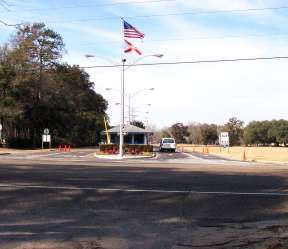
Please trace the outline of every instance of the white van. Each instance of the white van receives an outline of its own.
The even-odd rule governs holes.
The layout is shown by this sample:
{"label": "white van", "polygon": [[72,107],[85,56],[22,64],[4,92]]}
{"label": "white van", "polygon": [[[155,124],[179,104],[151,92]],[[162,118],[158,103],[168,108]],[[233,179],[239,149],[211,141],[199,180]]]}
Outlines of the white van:
{"label": "white van", "polygon": [[159,151],[161,152],[166,151],[175,152],[176,150],[176,143],[174,138],[162,138],[161,142],[160,143]]}

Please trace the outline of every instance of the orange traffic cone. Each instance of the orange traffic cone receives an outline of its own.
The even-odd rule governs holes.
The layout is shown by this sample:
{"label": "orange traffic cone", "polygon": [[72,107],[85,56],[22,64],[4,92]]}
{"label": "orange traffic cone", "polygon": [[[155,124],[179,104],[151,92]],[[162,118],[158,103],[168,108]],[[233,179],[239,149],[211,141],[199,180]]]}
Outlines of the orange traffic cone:
{"label": "orange traffic cone", "polygon": [[61,148],[61,144],[60,146],[59,144],[58,151],[61,152],[62,146]]}
{"label": "orange traffic cone", "polygon": [[65,144],[64,146],[64,152],[68,151],[67,150],[67,146]]}
{"label": "orange traffic cone", "polygon": [[243,153],[242,158],[243,161],[247,161],[246,153],[244,149]]}
{"label": "orange traffic cone", "polygon": [[67,150],[68,151],[70,152],[71,150],[71,146],[69,144]]}

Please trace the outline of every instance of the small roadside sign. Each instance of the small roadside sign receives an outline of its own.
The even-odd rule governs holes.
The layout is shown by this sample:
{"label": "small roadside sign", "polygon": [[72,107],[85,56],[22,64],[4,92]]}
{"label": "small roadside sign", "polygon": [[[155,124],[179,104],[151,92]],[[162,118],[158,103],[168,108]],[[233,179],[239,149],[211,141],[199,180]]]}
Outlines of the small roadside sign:
{"label": "small roadside sign", "polygon": [[[49,135],[49,130],[47,129],[48,130],[48,134],[46,134],[45,135],[45,130],[46,130],[45,128],[44,133],[42,136],[42,149],[44,149],[44,145],[45,143],[49,143],[49,148],[51,148],[51,135]],[[47,130],[46,132],[47,133]]]}
{"label": "small roadside sign", "polygon": [[50,131],[48,130],[50,129],[46,128],[44,130],[44,134],[47,135],[48,135]]}
{"label": "small roadside sign", "polygon": [[3,127],[1,123],[0,125],[0,130],[1,132]]}
{"label": "small roadside sign", "polygon": [[52,142],[51,141],[51,135],[43,135],[42,137],[42,141],[48,143]]}
{"label": "small roadside sign", "polygon": [[221,132],[219,136],[219,143],[221,146],[228,147],[229,145],[229,133],[227,132]]}

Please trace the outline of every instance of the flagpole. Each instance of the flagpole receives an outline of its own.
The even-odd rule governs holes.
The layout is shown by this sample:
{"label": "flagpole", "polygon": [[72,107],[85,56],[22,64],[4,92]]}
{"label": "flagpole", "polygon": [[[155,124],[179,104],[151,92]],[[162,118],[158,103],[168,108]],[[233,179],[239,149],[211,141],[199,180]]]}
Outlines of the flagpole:
{"label": "flagpole", "polygon": [[121,61],[122,65],[121,72],[121,102],[120,100],[121,106],[121,112],[120,129],[120,133],[119,150],[119,154],[120,158],[123,158],[123,150],[124,138],[123,134],[124,122],[124,105],[125,87],[125,79],[124,75],[125,71],[125,64],[126,60],[124,57],[124,20],[122,16],[121,21],[121,32],[122,40]]}

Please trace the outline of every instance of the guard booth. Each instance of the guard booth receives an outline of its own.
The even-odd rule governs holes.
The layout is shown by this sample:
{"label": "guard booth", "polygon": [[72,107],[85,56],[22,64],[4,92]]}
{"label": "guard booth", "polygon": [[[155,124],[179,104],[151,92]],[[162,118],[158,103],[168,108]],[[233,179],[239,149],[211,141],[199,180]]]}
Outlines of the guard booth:
{"label": "guard booth", "polygon": [[[151,130],[139,128],[139,127],[129,124],[125,124],[124,127],[123,131],[124,135],[124,144],[135,145],[147,145],[150,143],[151,139],[150,139],[153,134]],[[119,144],[120,138],[120,134],[119,136],[120,130],[120,126],[118,125],[108,130],[108,132],[110,136],[111,144]],[[106,131],[102,131],[102,143],[107,143],[106,135]]]}

